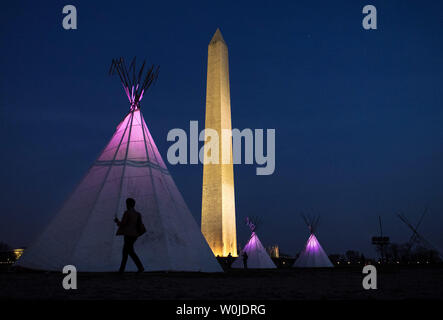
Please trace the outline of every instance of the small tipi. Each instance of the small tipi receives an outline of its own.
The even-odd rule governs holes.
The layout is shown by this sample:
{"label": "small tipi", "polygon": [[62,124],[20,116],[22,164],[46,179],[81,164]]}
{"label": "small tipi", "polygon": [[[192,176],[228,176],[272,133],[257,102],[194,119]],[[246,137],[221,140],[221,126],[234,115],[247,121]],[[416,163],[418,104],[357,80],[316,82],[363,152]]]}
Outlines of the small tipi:
{"label": "small tipi", "polygon": [[310,231],[310,235],[306,244],[295,263],[294,267],[308,268],[323,267],[333,267],[333,265],[317,239],[315,235],[316,228],[318,224],[319,218],[315,219],[309,219],[304,216],[303,217]]}
{"label": "small tipi", "polygon": [[276,266],[263,246],[256,233],[256,224],[251,219],[247,218],[246,223],[250,228],[252,233],[248,242],[240,252],[239,256],[232,264],[231,268],[244,268],[243,261],[243,255],[246,251],[248,257],[247,262],[247,267],[254,269],[265,269],[276,268]]}
{"label": "small tipi", "polygon": [[[196,222],[191,214],[162,159],[140,111],[140,102],[144,93],[157,77],[158,70],[153,66],[143,74],[144,64],[139,72],[135,72],[135,58],[127,70],[123,59],[113,60],[110,73],[118,73],[131,104],[130,111],[119,125],[110,141],[51,223],[33,245],[25,251],[17,265],[33,269],[61,271],[65,265],[74,265],[78,271],[98,272],[116,271],[120,264],[123,239],[115,235],[117,227],[112,219],[117,216],[121,217],[125,209],[125,199],[129,197],[136,199],[136,210],[140,212],[148,231],[135,242],[135,249],[147,271],[157,271],[164,270],[217,272],[222,270],[205,240]],[[136,267],[131,261],[126,268],[130,271],[135,271]]]}

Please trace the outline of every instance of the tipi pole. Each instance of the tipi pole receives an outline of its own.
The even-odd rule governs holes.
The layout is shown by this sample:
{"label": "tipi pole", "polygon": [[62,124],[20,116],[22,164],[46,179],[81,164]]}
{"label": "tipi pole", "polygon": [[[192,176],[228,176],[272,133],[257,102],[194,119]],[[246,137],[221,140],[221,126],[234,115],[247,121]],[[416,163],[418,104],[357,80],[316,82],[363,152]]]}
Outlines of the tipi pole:
{"label": "tipi pole", "polygon": [[[149,155],[145,130],[144,126],[145,122],[142,114],[139,110],[140,116],[142,129],[146,155],[148,162],[151,162]],[[155,206],[159,211],[159,207],[158,203],[159,203],[157,196],[157,191],[155,185],[153,174],[153,169],[151,165],[148,165],[150,173],[152,188],[153,186],[154,199],[156,202],[156,206]],[[167,236],[165,236],[166,246],[165,244],[166,257],[169,257],[169,248],[168,244],[169,240],[168,240]],[[159,214],[159,219],[162,225],[164,229],[165,227],[162,217]],[[155,158],[155,154],[154,150],[151,144],[151,150],[153,150],[154,156]],[[170,259],[168,262],[170,263]]]}
{"label": "tipi pole", "polygon": [[[129,121],[128,121],[119,143],[118,147],[117,147],[110,165],[108,167],[107,171],[94,200],[94,204],[89,212],[86,220],[84,226],[86,226],[91,216],[91,214],[95,208],[95,205],[103,189],[109,175],[111,169],[115,161],[115,159],[121,146],[123,139],[128,127]],[[73,247],[73,253],[77,249],[78,243]],[[82,229],[80,233],[80,238],[84,230]]]}
{"label": "tipi pole", "polygon": [[127,159],[130,143],[131,135],[132,131],[132,127],[134,115],[134,112],[131,112],[130,126],[128,136],[128,140],[126,148],[122,173],[119,186],[119,191],[118,196],[119,202],[118,200],[117,204],[116,213],[120,207],[121,203],[121,198],[123,182],[125,174],[126,169]]}

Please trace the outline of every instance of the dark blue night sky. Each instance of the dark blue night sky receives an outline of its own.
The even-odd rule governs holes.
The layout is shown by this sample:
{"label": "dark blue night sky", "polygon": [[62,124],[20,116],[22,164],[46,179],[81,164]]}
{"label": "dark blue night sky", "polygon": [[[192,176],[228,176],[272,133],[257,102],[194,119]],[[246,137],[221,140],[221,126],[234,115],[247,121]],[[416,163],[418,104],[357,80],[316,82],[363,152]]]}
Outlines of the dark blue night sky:
{"label": "dark blue night sky", "polygon": [[[378,215],[382,215],[385,233],[395,242],[405,242],[411,234],[395,215],[401,210],[415,222],[427,205],[429,211],[420,228],[423,234],[439,248],[443,249],[443,2],[430,0],[426,1],[205,1],[44,1],[9,1],[3,4],[0,13],[1,28],[0,75],[0,131],[2,139],[0,159],[0,240],[15,246],[26,246],[43,229],[101,151],[130,107],[118,79],[107,75],[111,59],[117,57],[144,57],[161,66],[159,80],[142,101],[142,109],[148,125],[164,159],[170,143],[165,140],[171,128],[189,129],[189,120],[197,120],[204,126],[207,46],[216,28],[220,28],[229,47],[232,118],[233,128],[276,128],[276,172],[270,176],[255,176],[255,165],[236,165],[235,172],[237,231],[243,245],[250,234],[243,221],[246,216],[261,216],[263,221],[258,233],[264,245],[279,244],[282,251],[293,255],[303,247],[309,233],[300,216],[301,211],[321,213],[318,237],[327,253],[341,253],[351,248],[374,256],[370,238],[378,233]],[[200,223],[202,165],[168,166],[196,221]],[[78,30],[65,31],[62,27],[62,7],[67,4],[76,5],[78,12]],[[362,28],[362,7],[367,4],[376,5],[378,12],[378,30],[368,31]]]}

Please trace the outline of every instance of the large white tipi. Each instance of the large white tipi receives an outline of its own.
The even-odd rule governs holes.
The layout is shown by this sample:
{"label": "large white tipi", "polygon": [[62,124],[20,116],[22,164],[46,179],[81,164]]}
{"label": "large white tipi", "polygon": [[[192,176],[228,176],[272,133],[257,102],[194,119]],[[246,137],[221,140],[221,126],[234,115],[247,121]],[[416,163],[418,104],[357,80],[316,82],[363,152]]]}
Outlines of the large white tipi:
{"label": "large white tipi", "polygon": [[239,257],[235,260],[231,266],[231,268],[244,268],[243,259],[243,255],[246,251],[248,257],[247,262],[247,267],[254,269],[265,269],[276,268],[276,266],[263,246],[256,233],[256,224],[252,222],[248,217],[247,219],[247,224],[251,229],[252,234],[248,242],[241,251]]}
{"label": "large white tipi", "polygon": [[[32,246],[26,250],[18,262],[20,266],[35,269],[61,271],[65,265],[73,265],[80,271],[96,272],[117,271],[120,264],[123,239],[115,235],[117,227],[113,220],[115,216],[121,217],[125,209],[125,199],[129,197],[136,199],[136,210],[140,212],[147,231],[135,242],[135,250],[147,271],[158,271],[163,270],[217,272],[222,270],[205,240],[162,159],[141,113],[139,103],[145,91],[156,78],[158,70],[149,69],[142,83],[140,80],[143,69],[136,76],[134,60],[129,69],[134,71],[132,75],[127,70],[122,59],[113,61],[111,71],[119,74],[131,104],[130,111],[119,125],[110,141],[81,182],[47,228]],[[127,264],[127,270],[135,272],[136,268],[132,261]]]}
{"label": "large white tipi", "polygon": [[317,239],[315,235],[315,231],[318,224],[319,218],[310,220],[303,216],[308,227],[310,231],[310,235],[306,244],[304,248],[295,262],[294,267],[306,268],[325,267],[333,267],[333,265]]}

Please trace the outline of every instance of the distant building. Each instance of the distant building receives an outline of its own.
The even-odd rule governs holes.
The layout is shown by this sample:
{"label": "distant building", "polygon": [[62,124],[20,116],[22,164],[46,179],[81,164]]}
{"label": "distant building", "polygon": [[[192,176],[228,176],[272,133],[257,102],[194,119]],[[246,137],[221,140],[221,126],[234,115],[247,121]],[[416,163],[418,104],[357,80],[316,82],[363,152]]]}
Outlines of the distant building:
{"label": "distant building", "polygon": [[279,249],[278,245],[275,245],[267,247],[267,249],[266,249],[269,255],[273,258],[278,258],[280,257],[279,250]]}

